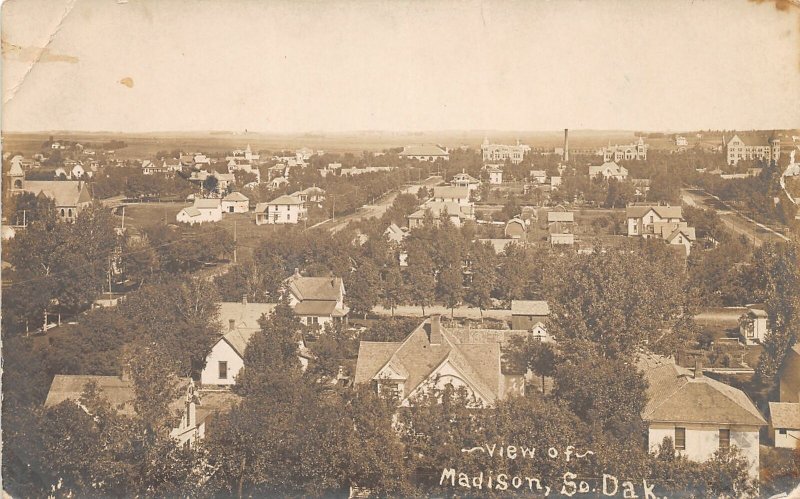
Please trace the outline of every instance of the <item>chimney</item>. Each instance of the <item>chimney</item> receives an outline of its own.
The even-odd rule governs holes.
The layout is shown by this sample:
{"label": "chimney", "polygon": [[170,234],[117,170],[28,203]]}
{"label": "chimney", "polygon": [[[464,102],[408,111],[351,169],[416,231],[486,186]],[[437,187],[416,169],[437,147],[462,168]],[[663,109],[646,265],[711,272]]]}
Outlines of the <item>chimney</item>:
{"label": "chimney", "polygon": [[247,294],[243,294],[242,297],[242,303],[245,307],[246,306],[248,302],[247,299]]}
{"label": "chimney", "polygon": [[563,161],[568,163],[569,159],[569,153],[568,134],[568,130],[566,127],[564,130],[564,146]]}
{"label": "chimney", "polygon": [[126,381],[124,382],[130,381],[130,372],[129,367],[128,365],[124,365],[121,370],[120,377],[121,381]]}
{"label": "chimney", "polygon": [[229,319],[229,330],[231,331],[235,330],[236,326],[236,322],[235,319]]}
{"label": "chimney", "polygon": [[300,277],[299,268],[295,268],[294,271],[294,277]]}
{"label": "chimney", "polygon": [[696,379],[703,378],[702,363],[700,359],[696,359],[695,361],[694,376],[692,376]]}
{"label": "chimney", "polygon": [[430,328],[429,341],[431,345],[438,345],[442,344],[442,328],[440,319],[440,315],[437,314],[430,317]]}

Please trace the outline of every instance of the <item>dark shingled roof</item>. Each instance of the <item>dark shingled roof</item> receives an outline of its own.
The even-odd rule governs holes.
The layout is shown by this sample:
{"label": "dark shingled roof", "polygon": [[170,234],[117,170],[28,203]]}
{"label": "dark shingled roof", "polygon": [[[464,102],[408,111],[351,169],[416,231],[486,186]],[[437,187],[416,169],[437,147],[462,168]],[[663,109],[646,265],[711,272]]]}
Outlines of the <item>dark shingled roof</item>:
{"label": "dark shingled roof", "polygon": [[430,318],[418,326],[403,342],[361,342],[359,352],[354,383],[369,383],[387,364],[404,375],[405,393],[407,397],[427,380],[439,366],[448,361],[463,374],[466,381],[483,397],[491,404],[505,395],[506,389],[505,379],[501,372],[501,338],[455,334],[440,325],[441,341],[431,343],[432,326]]}
{"label": "dark shingled roof", "polygon": [[289,290],[299,301],[311,300],[336,301],[342,298],[342,279],[337,277],[304,277],[296,274],[289,277],[286,282]]}
{"label": "dark shingled roof", "polygon": [[769,404],[771,425],[773,428],[794,429],[800,429],[800,403],[778,402],[770,402]]}
{"label": "dark shingled roof", "polygon": [[648,400],[641,417],[646,421],[690,423],[734,424],[756,426],[767,425],[766,421],[746,394],[740,390],[706,376],[693,376],[690,370],[677,366],[674,360],[654,355],[639,355],[637,367],[642,370],[649,385],[647,392]]}

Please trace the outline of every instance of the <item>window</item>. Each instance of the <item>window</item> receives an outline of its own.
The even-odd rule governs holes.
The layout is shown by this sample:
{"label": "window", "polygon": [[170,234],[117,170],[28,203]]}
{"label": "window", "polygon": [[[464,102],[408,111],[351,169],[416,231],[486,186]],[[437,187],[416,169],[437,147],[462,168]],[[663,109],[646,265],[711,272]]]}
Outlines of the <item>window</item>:
{"label": "window", "polygon": [[719,429],[719,449],[730,449],[730,429]]}
{"label": "window", "polygon": [[685,432],[686,432],[685,428],[681,428],[675,427],[675,436],[674,440],[675,444],[675,450],[685,450],[686,446],[686,436]]}
{"label": "window", "polygon": [[785,435],[787,434],[787,430],[782,428],[783,429],[779,429],[778,431],[780,435]]}
{"label": "window", "polygon": [[220,361],[218,362],[219,374],[219,379],[227,379],[227,372],[228,370],[227,365],[227,361]]}

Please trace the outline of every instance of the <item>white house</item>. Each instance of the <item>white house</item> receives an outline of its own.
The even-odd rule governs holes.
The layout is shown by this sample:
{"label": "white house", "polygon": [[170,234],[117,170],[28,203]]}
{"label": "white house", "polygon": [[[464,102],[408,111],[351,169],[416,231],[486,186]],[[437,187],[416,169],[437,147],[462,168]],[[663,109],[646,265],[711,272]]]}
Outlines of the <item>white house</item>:
{"label": "white house", "polygon": [[225,213],[245,213],[249,211],[249,199],[240,192],[233,192],[224,197],[221,202],[222,211]]}
{"label": "white house", "polygon": [[742,315],[739,320],[739,327],[740,335],[745,341],[746,345],[753,345],[763,343],[768,329],[767,321],[768,316],[765,310],[758,308],[749,308],[747,313]]}
{"label": "white house", "polygon": [[628,235],[649,238],[658,238],[663,239],[669,244],[684,246],[687,257],[696,238],[695,229],[687,225],[682,215],[681,206],[634,205],[626,207],[626,214]]}
{"label": "white house", "polygon": [[595,165],[589,166],[589,178],[595,178],[600,175],[607,180],[612,178],[618,181],[626,180],[628,176],[628,170],[614,162],[608,161],[600,165]]}
{"label": "white house", "polygon": [[296,269],[294,274],[284,281],[284,289],[288,294],[289,303],[297,317],[306,325],[318,325],[323,328],[329,322],[344,320],[350,309],[344,305],[345,288],[342,279],[337,277],[304,277]]}
{"label": "white house", "polygon": [[284,195],[266,203],[259,203],[256,208],[256,224],[296,224],[305,219],[306,213],[303,203],[300,198],[295,196]]}
{"label": "white house", "polygon": [[503,180],[503,170],[495,165],[490,165],[485,169],[489,177],[489,184],[494,185],[498,185],[502,184]]}
{"label": "white house", "polygon": [[187,223],[191,225],[220,221],[222,218],[222,208],[220,199],[195,199],[193,206],[182,209],[176,216],[177,221],[183,223]]}
{"label": "white house", "polygon": [[438,146],[432,145],[410,145],[404,147],[403,151],[398,155],[401,157],[423,161],[436,161],[437,159],[441,159],[445,161],[449,161],[449,153]]}
{"label": "white house", "polygon": [[800,444],[800,403],[794,402],[769,402],[770,416],[770,433],[773,439],[775,447],[783,448],[796,449]]}
{"label": "white house", "polygon": [[462,186],[441,186],[433,188],[433,195],[430,202],[447,203],[455,203],[464,206],[471,206],[472,204],[469,198],[469,188]]}
{"label": "white house", "polygon": [[455,175],[451,181],[451,185],[459,187],[466,187],[470,191],[477,190],[480,185],[480,181],[468,174],[463,171]]}
{"label": "white house", "polygon": [[235,384],[236,377],[244,364],[244,352],[251,338],[260,328],[259,319],[263,316],[268,316],[273,312],[277,305],[268,303],[248,303],[246,299],[241,302],[224,302],[220,303],[218,318],[225,332],[223,336],[215,343],[205,360],[205,364],[200,376],[200,382],[202,386],[229,386]]}
{"label": "white house", "polygon": [[545,184],[547,180],[547,174],[545,170],[530,170],[530,176],[536,183],[541,184]]}
{"label": "white house", "polygon": [[641,416],[648,426],[648,447],[651,452],[655,451],[667,436],[671,439],[677,453],[685,456],[691,460],[701,462],[710,459],[717,450],[736,446],[750,463],[750,476],[757,479],[759,470],[759,429],[768,424],[754,404],[743,391],[705,376],[699,366],[693,371],[676,365],[674,360],[659,356],[641,354],[636,365],[642,371],[649,385],[647,392],[648,400]]}

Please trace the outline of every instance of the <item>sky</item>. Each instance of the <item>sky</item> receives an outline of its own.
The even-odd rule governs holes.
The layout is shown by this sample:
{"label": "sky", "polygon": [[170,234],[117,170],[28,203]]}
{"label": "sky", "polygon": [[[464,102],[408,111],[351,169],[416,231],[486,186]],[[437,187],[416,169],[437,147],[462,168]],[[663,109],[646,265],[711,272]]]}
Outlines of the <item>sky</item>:
{"label": "sky", "polygon": [[291,0],[8,0],[2,5],[3,79],[3,131],[69,130],[138,132],[224,130],[287,133],[298,132],[599,129],[618,130],[774,129],[800,127],[800,6],[741,0],[448,1]]}

